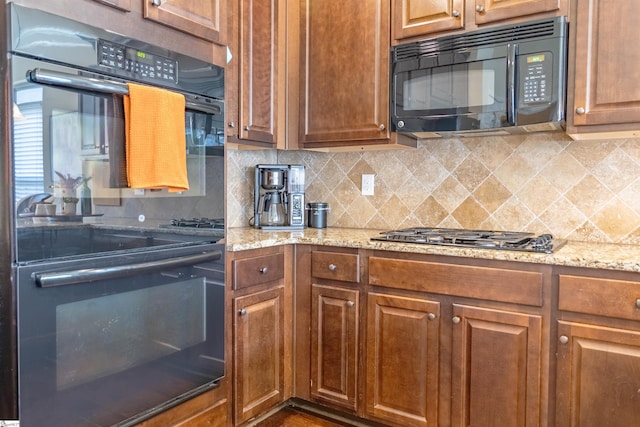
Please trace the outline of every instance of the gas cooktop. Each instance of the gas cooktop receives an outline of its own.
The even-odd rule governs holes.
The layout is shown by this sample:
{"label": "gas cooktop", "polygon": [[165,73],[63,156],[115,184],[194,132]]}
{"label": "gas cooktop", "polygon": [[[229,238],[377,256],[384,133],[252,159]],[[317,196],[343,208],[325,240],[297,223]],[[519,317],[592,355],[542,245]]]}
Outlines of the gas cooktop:
{"label": "gas cooktop", "polygon": [[450,228],[432,228],[416,227],[382,232],[380,236],[371,238],[371,240],[380,241],[464,247],[546,253],[551,254],[565,244],[566,240],[555,239],[549,234],[534,235],[534,233],[524,232],[456,229]]}
{"label": "gas cooktop", "polygon": [[204,218],[195,218],[187,219],[183,218],[177,219],[171,219],[169,224],[164,224],[160,227],[167,228],[172,228],[176,227],[181,228],[192,228],[205,229],[224,230],[224,219],[212,219],[202,217]]}

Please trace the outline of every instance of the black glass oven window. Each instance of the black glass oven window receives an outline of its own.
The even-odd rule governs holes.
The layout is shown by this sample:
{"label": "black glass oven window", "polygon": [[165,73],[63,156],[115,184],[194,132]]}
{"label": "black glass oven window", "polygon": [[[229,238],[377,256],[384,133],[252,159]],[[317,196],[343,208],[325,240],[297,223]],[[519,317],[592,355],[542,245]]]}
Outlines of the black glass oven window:
{"label": "black glass oven window", "polygon": [[164,285],[66,303],[56,306],[56,331],[57,389],[61,390],[103,377],[117,373],[188,348],[206,341],[205,278],[197,278],[185,281],[177,281]]}

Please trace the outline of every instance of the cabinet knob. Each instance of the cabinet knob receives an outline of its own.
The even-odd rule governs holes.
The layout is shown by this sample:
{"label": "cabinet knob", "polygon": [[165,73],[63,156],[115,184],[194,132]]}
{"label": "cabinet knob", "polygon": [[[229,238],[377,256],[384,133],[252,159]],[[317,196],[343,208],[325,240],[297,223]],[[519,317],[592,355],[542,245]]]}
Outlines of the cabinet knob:
{"label": "cabinet knob", "polygon": [[249,131],[250,130],[250,126],[246,125],[245,124],[244,129],[245,131]]}
{"label": "cabinet knob", "polygon": [[457,10],[453,10],[452,15],[452,16],[456,18],[460,17],[460,12]]}
{"label": "cabinet knob", "polygon": [[335,271],[337,268],[338,267],[334,264],[330,264],[329,263],[328,268],[331,271]]}
{"label": "cabinet knob", "polygon": [[228,123],[228,127],[231,128],[235,128],[236,126],[235,122],[231,121],[229,122]]}
{"label": "cabinet knob", "polygon": [[427,318],[430,320],[434,320],[436,317],[437,316],[433,313],[428,313]]}
{"label": "cabinet knob", "polygon": [[352,301],[348,300],[346,303],[347,307],[352,307],[356,304]]}
{"label": "cabinet knob", "polygon": [[569,342],[569,338],[565,335],[563,335],[559,337],[559,339],[560,343],[565,344],[567,344]]}
{"label": "cabinet knob", "polygon": [[585,114],[585,108],[583,107],[579,107],[575,109],[576,113],[576,114],[581,115]]}
{"label": "cabinet knob", "polygon": [[478,4],[476,7],[476,12],[480,14],[484,13],[485,11],[485,9],[483,5]]}
{"label": "cabinet knob", "polygon": [[637,298],[635,304],[636,308],[640,309],[640,298]]}
{"label": "cabinet knob", "polygon": [[461,322],[461,318],[459,316],[455,316],[452,318],[452,322],[455,324],[459,324]]}
{"label": "cabinet knob", "polygon": [[380,124],[378,128],[380,132],[381,131],[383,131],[387,128],[386,127],[384,124]]}
{"label": "cabinet knob", "polygon": [[162,0],[151,0],[151,4],[154,6],[161,6],[162,4]]}
{"label": "cabinet knob", "polygon": [[243,316],[247,314],[247,310],[244,308],[243,308],[238,311],[239,316],[240,315]]}
{"label": "cabinet knob", "polygon": [[262,268],[258,268],[260,269],[258,270],[260,274],[266,274],[268,272],[268,268],[266,267],[260,267]]}

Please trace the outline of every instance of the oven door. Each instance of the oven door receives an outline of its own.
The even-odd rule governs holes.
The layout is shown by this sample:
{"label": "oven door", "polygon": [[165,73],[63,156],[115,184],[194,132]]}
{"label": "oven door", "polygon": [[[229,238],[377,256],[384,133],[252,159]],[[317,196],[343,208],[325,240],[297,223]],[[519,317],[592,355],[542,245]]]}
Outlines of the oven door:
{"label": "oven door", "polygon": [[216,385],[224,373],[224,246],[219,244],[200,244],[178,249],[160,249],[125,255],[107,255],[80,260],[53,261],[18,267],[18,335],[20,416],[21,426],[132,425]]}
{"label": "oven door", "polygon": [[511,81],[512,89],[514,76],[509,75],[510,64],[515,60],[515,50],[514,46],[500,45],[491,47],[482,47],[440,54],[435,56],[400,60],[393,64],[392,75],[392,99],[391,106],[393,131],[404,132],[443,132],[497,128],[514,126],[513,109],[513,92],[508,90]]}

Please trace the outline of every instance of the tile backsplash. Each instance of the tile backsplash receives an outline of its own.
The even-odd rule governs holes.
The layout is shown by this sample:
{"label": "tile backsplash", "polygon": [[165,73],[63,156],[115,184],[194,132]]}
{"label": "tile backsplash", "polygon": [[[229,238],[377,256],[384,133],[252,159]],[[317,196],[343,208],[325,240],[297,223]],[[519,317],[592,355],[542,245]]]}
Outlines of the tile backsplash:
{"label": "tile backsplash", "polygon": [[[599,141],[573,141],[562,133],[541,133],[523,136],[422,140],[415,149],[328,153],[307,151],[287,151],[265,150],[259,151],[227,150],[227,216],[230,227],[247,226],[253,214],[253,167],[259,163],[301,164],[306,166],[307,186],[307,201],[329,202],[331,209],[327,217],[328,226],[385,229],[418,226],[495,229],[519,231],[548,232],[557,237],[583,241],[639,244],[640,237],[640,138]],[[360,191],[362,174],[373,174],[375,178],[375,195],[363,196]]]}

